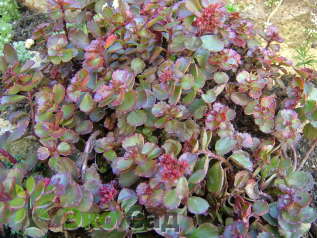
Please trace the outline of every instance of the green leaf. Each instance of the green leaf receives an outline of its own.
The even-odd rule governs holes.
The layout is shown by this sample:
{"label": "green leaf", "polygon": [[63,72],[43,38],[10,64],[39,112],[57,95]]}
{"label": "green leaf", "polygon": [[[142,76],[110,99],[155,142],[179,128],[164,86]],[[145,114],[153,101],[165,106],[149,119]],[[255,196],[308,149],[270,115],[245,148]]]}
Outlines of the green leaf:
{"label": "green leaf", "polygon": [[26,217],[27,213],[27,208],[22,208],[18,210],[13,214],[14,222],[16,224],[22,223]]}
{"label": "green leaf", "polygon": [[188,199],[188,209],[191,213],[196,214],[201,214],[207,211],[209,207],[209,206],[208,202],[204,199],[199,197],[193,196]]}
{"label": "green leaf", "polygon": [[216,142],[215,149],[218,155],[224,155],[232,151],[237,143],[235,139],[229,137],[225,137],[220,139]]}
{"label": "green leaf", "polygon": [[252,171],[253,167],[253,164],[248,153],[244,151],[240,150],[238,151],[234,151],[232,155],[230,157],[239,167]]}
{"label": "green leaf", "polygon": [[15,190],[17,197],[19,197],[25,199],[26,197],[26,193],[24,189],[21,185],[17,184],[15,186]]}
{"label": "green leaf", "polygon": [[113,169],[115,173],[121,173],[121,172],[126,170],[130,168],[133,164],[133,160],[131,159],[126,158],[122,157],[118,157],[113,163],[112,165],[112,169]]}
{"label": "green leaf", "polygon": [[225,174],[224,170],[221,165],[221,162],[216,162],[215,164],[211,166],[212,167],[208,170],[207,177],[207,187],[208,191],[212,193],[219,194],[222,190],[224,184]]}
{"label": "green leaf", "polygon": [[121,205],[121,206],[126,212],[130,210],[129,209],[137,203],[138,199],[137,195],[136,195],[135,191],[131,190],[132,189],[123,188],[120,192],[118,196],[118,201]]}
{"label": "green leaf", "polygon": [[80,110],[84,112],[88,113],[93,110],[95,106],[95,102],[94,102],[92,97],[90,93],[86,93],[82,99],[79,106]]}
{"label": "green leaf", "polygon": [[206,176],[206,172],[205,171],[201,169],[202,170],[198,170],[193,173],[190,177],[189,179],[189,183],[193,184],[197,184],[201,182],[205,177]]}
{"label": "green leaf", "polygon": [[303,171],[296,171],[291,173],[286,177],[286,179],[287,185],[301,190],[310,191],[313,187],[314,183],[314,179],[310,173]]}
{"label": "green leaf", "polygon": [[58,145],[57,149],[60,154],[70,154],[70,153],[72,149],[71,145],[66,142],[62,142]]}
{"label": "green leaf", "polygon": [[269,212],[269,206],[267,202],[263,200],[257,200],[257,202],[256,200],[252,206],[253,212],[258,216],[262,216]]}
{"label": "green leaf", "polygon": [[210,104],[214,102],[215,100],[216,102],[217,97],[216,92],[215,94],[214,90],[210,89],[212,90],[209,90],[205,93],[207,94],[202,94],[202,96],[201,96],[205,103]]}
{"label": "green leaf", "polygon": [[184,90],[188,90],[192,88],[194,86],[195,82],[194,76],[191,74],[186,74],[182,79],[181,81],[181,85]]}
{"label": "green leaf", "polygon": [[214,225],[209,223],[205,223],[203,224],[202,224],[189,235],[189,238],[217,238],[219,237],[218,228]]}
{"label": "green leaf", "polygon": [[15,209],[22,208],[25,204],[25,198],[21,198],[17,197],[18,198],[15,198],[10,201],[9,200],[9,205],[10,207]]}
{"label": "green leaf", "polygon": [[135,74],[138,74],[143,72],[146,66],[146,65],[143,60],[139,58],[136,58],[132,60],[131,63],[131,67]]}
{"label": "green leaf", "polygon": [[306,124],[303,130],[304,134],[304,137],[310,140],[314,140],[317,139],[317,128],[316,128],[309,123],[310,124]]}
{"label": "green leaf", "polygon": [[64,99],[65,95],[65,89],[62,84],[57,84],[53,86],[53,91],[54,97],[53,95],[54,101],[56,104],[60,104]]}
{"label": "green leaf", "polygon": [[128,114],[127,121],[129,125],[137,127],[142,125],[146,122],[147,118],[147,117],[146,113],[142,110],[135,110],[137,111],[133,111]]}
{"label": "green leaf", "polygon": [[182,146],[178,141],[172,139],[168,139],[168,141],[167,139],[162,147],[165,151],[165,153],[170,154],[174,154],[174,156],[176,156],[181,152]]}
{"label": "green leaf", "polygon": [[21,95],[12,95],[8,96],[2,96],[0,102],[0,104],[14,104],[19,102],[25,99],[26,99],[26,97]]}
{"label": "green leaf", "polygon": [[196,184],[200,183],[205,177],[207,173],[210,160],[207,156],[205,156],[201,158],[196,165],[196,171],[191,175],[189,179],[189,183]]}
{"label": "green leaf", "polygon": [[214,75],[214,81],[218,84],[223,84],[228,82],[229,80],[229,76],[224,72],[216,72]]}
{"label": "green leaf", "polygon": [[40,229],[36,227],[29,227],[25,229],[24,234],[26,236],[28,236],[32,238],[42,238],[46,235],[46,231]]}
{"label": "green leaf", "polygon": [[202,47],[212,52],[219,52],[223,50],[225,45],[223,40],[221,40],[218,36],[214,35],[203,35],[205,36],[201,36],[202,43]]}
{"label": "green leaf", "polygon": [[202,8],[200,2],[200,0],[186,0],[185,4],[186,8],[197,16],[200,16],[201,14],[200,12]]}
{"label": "green leaf", "polygon": [[71,61],[72,57],[73,59],[74,53],[73,49],[66,49],[62,51],[64,52],[63,53],[62,58],[61,58],[63,62],[67,62]]}
{"label": "green leaf", "polygon": [[48,163],[50,168],[58,173],[69,173],[73,175],[73,177],[77,177],[78,173],[78,170],[76,165],[74,161],[66,157],[60,157],[58,158],[50,158],[49,163]]}
{"label": "green leaf", "polygon": [[175,87],[169,99],[169,103],[172,105],[176,105],[179,101],[182,93],[182,88],[179,86],[175,86]]}
{"label": "green leaf", "polygon": [[177,193],[175,189],[171,190],[168,190],[165,195],[164,198],[164,206],[168,208],[169,209],[176,209],[180,204],[181,200]]}
{"label": "green leaf", "polygon": [[137,101],[136,93],[134,91],[130,91],[130,92],[125,93],[124,99],[122,103],[117,109],[117,110],[122,111],[131,111],[134,107]]}
{"label": "green leaf", "polygon": [[187,180],[185,177],[181,177],[180,179],[179,177],[176,187],[176,192],[179,198],[182,199],[185,197],[187,197],[189,193],[188,181]]}
{"label": "green leaf", "polygon": [[47,193],[43,195],[34,203],[35,207],[40,208],[46,208],[50,206],[52,204],[55,197],[55,194],[53,193]]}
{"label": "green leaf", "polygon": [[235,93],[232,93],[230,97],[232,101],[236,104],[241,106],[245,106],[249,104],[251,100],[250,97],[246,94],[237,92],[233,92]]}
{"label": "green leaf", "polygon": [[35,180],[33,176],[31,176],[27,178],[26,183],[26,188],[29,195],[32,194],[35,189],[36,184]]}
{"label": "green leaf", "polygon": [[128,149],[130,147],[139,146],[143,146],[144,144],[144,136],[143,138],[142,134],[135,134],[133,135],[128,137],[123,140],[122,145],[124,149]]}
{"label": "green leaf", "polygon": [[198,37],[193,36],[191,37],[186,38],[184,42],[185,48],[192,51],[196,51],[201,45],[202,43],[200,38]]}
{"label": "green leaf", "polygon": [[83,197],[80,203],[77,208],[79,211],[84,212],[88,212],[91,208],[93,205],[93,199],[94,201],[93,195],[90,191],[86,190],[84,190],[83,195]]}

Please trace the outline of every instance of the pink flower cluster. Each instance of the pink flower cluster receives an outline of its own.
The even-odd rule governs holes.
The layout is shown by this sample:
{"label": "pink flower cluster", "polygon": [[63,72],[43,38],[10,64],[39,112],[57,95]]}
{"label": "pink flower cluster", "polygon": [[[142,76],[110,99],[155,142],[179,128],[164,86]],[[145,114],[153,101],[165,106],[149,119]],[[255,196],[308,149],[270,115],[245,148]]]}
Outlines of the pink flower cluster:
{"label": "pink flower cluster", "polygon": [[102,185],[102,186],[99,191],[100,197],[100,203],[101,205],[105,205],[110,202],[114,200],[115,200],[116,196],[118,195],[118,191],[115,187],[115,182],[113,181],[107,184]]}
{"label": "pink flower cluster", "polygon": [[218,28],[223,28],[226,20],[226,10],[223,3],[214,3],[216,4],[211,4],[206,8],[203,11],[200,17],[197,18],[193,23],[194,26],[198,27],[199,31],[202,33],[211,33],[215,34],[218,33]]}
{"label": "pink flower cluster", "polygon": [[167,154],[163,154],[159,159],[160,160],[161,172],[162,179],[166,181],[170,181],[172,182],[176,180],[182,176],[185,172],[189,165],[188,163],[184,161],[180,161],[175,158],[171,155]]}

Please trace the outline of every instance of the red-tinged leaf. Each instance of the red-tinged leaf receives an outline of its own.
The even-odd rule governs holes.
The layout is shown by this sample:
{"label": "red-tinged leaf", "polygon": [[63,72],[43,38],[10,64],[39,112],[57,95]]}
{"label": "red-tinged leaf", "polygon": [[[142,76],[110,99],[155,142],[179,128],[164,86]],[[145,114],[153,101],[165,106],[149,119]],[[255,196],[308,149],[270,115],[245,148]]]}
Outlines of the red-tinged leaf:
{"label": "red-tinged leaf", "polygon": [[137,96],[135,91],[129,91],[131,92],[127,92],[124,96],[124,98],[121,104],[117,109],[117,110],[121,111],[125,111],[125,112],[133,110],[134,107],[137,102]]}
{"label": "red-tinged leaf", "polygon": [[22,95],[11,95],[9,96],[2,96],[1,99],[1,104],[14,104],[22,101],[26,99],[26,97]]}
{"label": "red-tinged leaf", "polygon": [[49,158],[50,154],[50,152],[48,148],[46,147],[40,147],[37,151],[37,158],[40,160],[45,160]]}
{"label": "red-tinged leaf", "polygon": [[0,71],[3,73],[7,70],[8,64],[3,56],[0,56]]}
{"label": "red-tinged leaf", "polygon": [[99,86],[94,96],[94,100],[97,102],[100,102],[105,100],[105,101],[111,97],[114,93],[114,91],[111,86],[104,85],[100,85],[102,86]]}
{"label": "red-tinged leaf", "polygon": [[83,135],[91,133],[93,129],[93,123],[89,120],[84,120],[86,121],[81,121],[77,124],[75,129],[77,133],[80,133],[78,134]]}
{"label": "red-tinged leaf", "polygon": [[10,142],[10,141],[14,141],[19,139],[23,136],[24,136],[27,131],[27,130],[29,126],[30,120],[29,118],[26,118],[19,121],[17,126],[15,130],[11,133],[7,141]]}
{"label": "red-tinged leaf", "polygon": [[92,97],[90,93],[86,93],[83,97],[80,103],[79,107],[81,111],[88,113],[92,111],[95,107],[95,102],[94,102]]}
{"label": "red-tinged leaf", "polygon": [[83,31],[76,29],[72,28],[69,32],[69,35],[68,35],[71,42],[77,47],[81,49],[85,49],[89,44],[89,42],[88,35],[83,32]]}
{"label": "red-tinged leaf", "polygon": [[[35,66],[35,62],[32,60],[27,60],[23,65],[21,69],[21,72],[25,72],[29,71],[32,67],[34,64]],[[0,69],[1,71],[1,67],[0,65]]]}
{"label": "red-tinged leaf", "polygon": [[71,145],[66,142],[62,142],[58,145],[57,150],[57,151],[61,154],[66,156],[71,154],[72,149]]}
{"label": "red-tinged leaf", "polygon": [[53,98],[56,104],[60,104],[64,99],[65,95],[65,90],[64,86],[60,84],[56,84],[55,86],[54,84],[53,91]]}
{"label": "red-tinged leaf", "polygon": [[119,38],[114,34],[113,34],[109,36],[108,36],[105,43],[104,48],[107,49]]}
{"label": "red-tinged leaf", "polygon": [[5,44],[4,47],[3,54],[4,52],[4,58],[7,63],[12,65],[18,61],[18,57],[16,52],[14,48],[10,45],[9,44]]}

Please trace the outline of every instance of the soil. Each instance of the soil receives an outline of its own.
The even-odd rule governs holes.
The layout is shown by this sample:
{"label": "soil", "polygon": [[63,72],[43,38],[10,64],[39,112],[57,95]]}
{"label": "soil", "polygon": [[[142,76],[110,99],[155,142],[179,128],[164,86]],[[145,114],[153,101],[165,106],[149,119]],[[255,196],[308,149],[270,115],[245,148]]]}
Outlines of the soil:
{"label": "soil", "polygon": [[43,14],[38,12],[34,12],[25,7],[21,7],[20,10],[21,16],[18,20],[14,22],[13,26],[14,28],[14,32],[13,41],[24,41],[32,37],[32,33],[35,28],[40,24],[48,21],[48,17],[47,16]]}

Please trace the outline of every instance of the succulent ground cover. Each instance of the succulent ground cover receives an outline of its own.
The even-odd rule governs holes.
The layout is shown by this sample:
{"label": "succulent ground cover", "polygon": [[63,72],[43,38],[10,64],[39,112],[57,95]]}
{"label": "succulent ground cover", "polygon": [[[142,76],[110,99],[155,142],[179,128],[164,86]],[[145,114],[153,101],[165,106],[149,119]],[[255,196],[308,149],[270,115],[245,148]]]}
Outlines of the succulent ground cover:
{"label": "succulent ground cover", "polygon": [[[13,47],[9,45],[4,46],[4,56],[0,58],[1,82],[1,104],[10,106],[20,104],[28,110],[15,111],[8,117],[17,128],[1,137],[1,144],[9,143],[29,134],[36,136],[40,144],[36,159],[28,158],[19,162],[4,149],[0,149],[1,158],[0,169],[0,224],[31,237],[44,237],[47,233],[84,229],[93,237],[220,237],[227,238],[261,237],[302,237],[317,218],[316,210],[310,206],[314,178],[308,173],[300,170],[317,142],[317,90],[315,83],[317,72],[306,68],[294,68],[289,60],[279,55],[279,45],[283,40],[273,26],[262,32],[255,32],[252,23],[240,17],[239,13],[227,9],[224,2],[215,0],[153,1],[97,1],[49,0],[49,8],[52,21],[39,25],[32,35],[41,51],[43,62],[39,68],[31,60],[21,64]],[[300,158],[294,148],[302,135],[311,140],[312,146],[305,158]]]}

